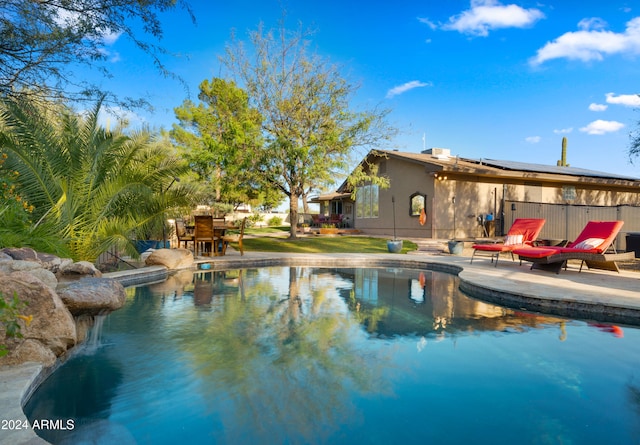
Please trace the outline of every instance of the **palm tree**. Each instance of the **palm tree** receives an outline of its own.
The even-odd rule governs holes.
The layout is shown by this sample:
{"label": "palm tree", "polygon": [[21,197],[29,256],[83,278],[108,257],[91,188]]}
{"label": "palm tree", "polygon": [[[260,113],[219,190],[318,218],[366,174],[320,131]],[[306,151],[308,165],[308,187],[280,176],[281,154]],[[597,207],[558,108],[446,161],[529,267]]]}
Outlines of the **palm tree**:
{"label": "palm tree", "polygon": [[98,116],[102,103],[98,102],[92,110],[86,113],[76,113],[64,105],[11,100],[7,99],[0,103],[0,149],[8,154],[7,167],[18,172],[21,192],[35,208],[33,220],[36,226],[45,223],[53,224],[59,237],[65,240],[74,259],[95,260],[99,254],[116,245],[131,254],[136,254],[131,236],[135,231],[151,227],[159,221],[163,222],[167,207],[186,205],[193,186],[181,183],[169,187],[177,177],[187,171],[188,166],[173,153],[164,141],[156,139],[148,129],[127,133],[121,128],[110,131],[98,125]]}

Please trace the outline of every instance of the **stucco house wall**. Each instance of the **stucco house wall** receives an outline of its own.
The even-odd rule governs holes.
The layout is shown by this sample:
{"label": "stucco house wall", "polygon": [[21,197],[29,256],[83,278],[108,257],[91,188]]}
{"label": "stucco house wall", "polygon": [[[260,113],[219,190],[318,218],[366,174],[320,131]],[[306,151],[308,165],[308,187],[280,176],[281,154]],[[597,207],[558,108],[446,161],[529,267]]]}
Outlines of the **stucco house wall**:
{"label": "stucco house wall", "polygon": [[[531,166],[523,164],[525,171],[514,168],[500,168],[486,163],[461,159],[451,156],[433,156],[427,153],[412,153],[383,151],[381,156],[369,156],[368,161],[379,164],[379,173],[389,178],[391,188],[379,190],[379,214],[377,218],[355,218],[354,227],[366,233],[392,236],[394,229],[392,196],[395,200],[395,229],[397,237],[412,237],[445,239],[481,237],[487,235],[481,222],[488,214],[492,214],[495,221],[495,234],[500,235],[510,227],[510,221],[503,221],[503,200],[532,203],[563,204],[578,206],[612,206],[621,205],[640,206],[640,179],[622,178],[611,175],[552,166]],[[426,223],[421,225],[417,216],[410,216],[410,197],[417,193],[426,195]]]}

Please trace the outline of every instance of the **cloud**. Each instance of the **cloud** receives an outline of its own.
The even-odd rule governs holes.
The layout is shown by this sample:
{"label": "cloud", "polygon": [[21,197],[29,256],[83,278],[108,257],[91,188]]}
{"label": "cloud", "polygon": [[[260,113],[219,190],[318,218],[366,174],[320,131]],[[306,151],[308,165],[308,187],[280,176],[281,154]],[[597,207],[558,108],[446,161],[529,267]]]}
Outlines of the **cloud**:
{"label": "cloud", "polygon": [[574,128],[570,127],[569,128],[561,129],[558,130],[558,129],[553,130],[554,133],[557,134],[568,134],[572,132]]}
{"label": "cloud", "polygon": [[387,91],[386,97],[388,99],[393,97],[404,93],[410,90],[421,87],[431,86],[431,83],[427,83],[415,80],[398,86],[394,87]]}
{"label": "cloud", "polygon": [[640,97],[638,94],[622,95],[615,96],[615,93],[606,93],[606,102],[612,104],[622,105],[628,107],[640,107]]}
{"label": "cloud", "polygon": [[[521,28],[531,26],[537,21],[545,17],[543,13],[537,9],[526,9],[514,4],[504,5],[496,0],[471,0],[471,8],[455,16],[449,17],[449,22],[440,27],[444,30],[450,30],[477,36],[487,36],[490,30],[505,28]],[[424,23],[431,24],[431,22],[425,19],[420,19]]]}
{"label": "cloud", "polygon": [[535,144],[540,142],[541,138],[540,136],[532,136],[525,138],[525,141],[532,144]]}
{"label": "cloud", "polygon": [[102,107],[99,112],[98,117],[98,124],[103,127],[109,130],[113,130],[120,125],[130,128],[135,128],[146,124],[146,119],[131,111],[118,107]]}
{"label": "cloud", "polygon": [[549,60],[563,58],[587,62],[592,60],[599,61],[603,60],[605,56],[617,54],[640,54],[640,17],[637,17],[626,23],[626,30],[622,33],[616,33],[603,29],[607,24],[600,19],[583,19],[578,25],[579,31],[565,33],[553,41],[545,44],[529,62],[533,65],[539,65]]}
{"label": "cloud", "polygon": [[591,111],[597,111],[595,112],[605,111],[608,107],[608,106],[603,104],[591,103],[588,108]]}
{"label": "cloud", "polygon": [[616,132],[623,128],[625,124],[615,121],[596,120],[592,122],[586,126],[580,129],[580,131],[592,135],[602,135],[607,133]]}

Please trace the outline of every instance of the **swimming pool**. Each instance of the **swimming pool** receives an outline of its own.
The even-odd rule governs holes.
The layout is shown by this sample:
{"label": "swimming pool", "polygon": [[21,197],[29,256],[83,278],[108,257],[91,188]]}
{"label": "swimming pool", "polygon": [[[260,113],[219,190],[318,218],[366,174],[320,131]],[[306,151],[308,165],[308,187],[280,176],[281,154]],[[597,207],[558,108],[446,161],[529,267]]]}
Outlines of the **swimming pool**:
{"label": "swimming pool", "polygon": [[640,330],[630,327],[616,327],[520,312],[472,299],[460,293],[455,275],[407,269],[276,267],[227,271],[188,272],[172,276],[167,282],[130,289],[126,306],[104,319],[97,348],[86,347],[45,381],[24,408],[29,419],[73,419],[74,429],[39,431],[45,439],[54,442],[76,443],[99,438],[105,443],[149,443],[296,444],[309,443],[348,444],[430,443],[457,444],[638,443],[640,439]]}

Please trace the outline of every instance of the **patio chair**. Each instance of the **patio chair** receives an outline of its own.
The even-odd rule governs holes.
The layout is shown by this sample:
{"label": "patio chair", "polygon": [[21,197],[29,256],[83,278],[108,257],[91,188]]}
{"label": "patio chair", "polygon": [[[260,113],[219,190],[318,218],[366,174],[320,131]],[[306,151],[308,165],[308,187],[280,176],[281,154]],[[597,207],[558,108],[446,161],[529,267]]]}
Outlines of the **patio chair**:
{"label": "patio chair", "polygon": [[[184,241],[184,248],[187,249],[189,242],[194,243],[194,234],[188,234],[186,228],[184,221],[181,219],[176,219],[175,223],[176,227],[176,234],[178,241],[178,245],[179,249]],[[195,250],[195,245],[194,248]]]}
{"label": "patio chair", "polygon": [[519,248],[523,249],[530,248],[542,229],[546,219],[535,219],[519,218],[514,221],[505,238],[503,243],[485,244],[476,244],[471,247],[474,249],[471,259],[472,264],[475,255],[479,253],[482,255],[491,257],[491,262],[495,259],[494,267],[497,267],[497,265],[500,253],[510,252],[513,260],[513,251]]}
{"label": "patio chair", "polygon": [[226,255],[226,248],[230,242],[238,243],[238,248],[240,252],[241,256],[243,256],[243,236],[247,218],[245,217],[242,221],[240,226],[240,230],[238,234],[226,234],[222,238],[222,255]]}
{"label": "patio chair", "polygon": [[[214,250],[216,238],[214,235],[213,226],[213,218],[209,215],[195,215],[194,220],[195,225],[194,234],[195,256],[206,253],[210,254]],[[209,250],[209,248],[213,249]]]}
{"label": "patio chair", "polygon": [[527,261],[532,263],[531,269],[540,269],[551,270],[559,273],[563,266],[571,259],[581,260],[580,272],[585,264],[589,268],[619,271],[616,261],[629,260],[635,257],[635,252],[616,253],[618,252],[606,253],[612,244],[623,225],[624,221],[589,221],[585,227],[575,240],[566,247],[535,247],[514,249],[513,253],[519,255],[521,261]]}

